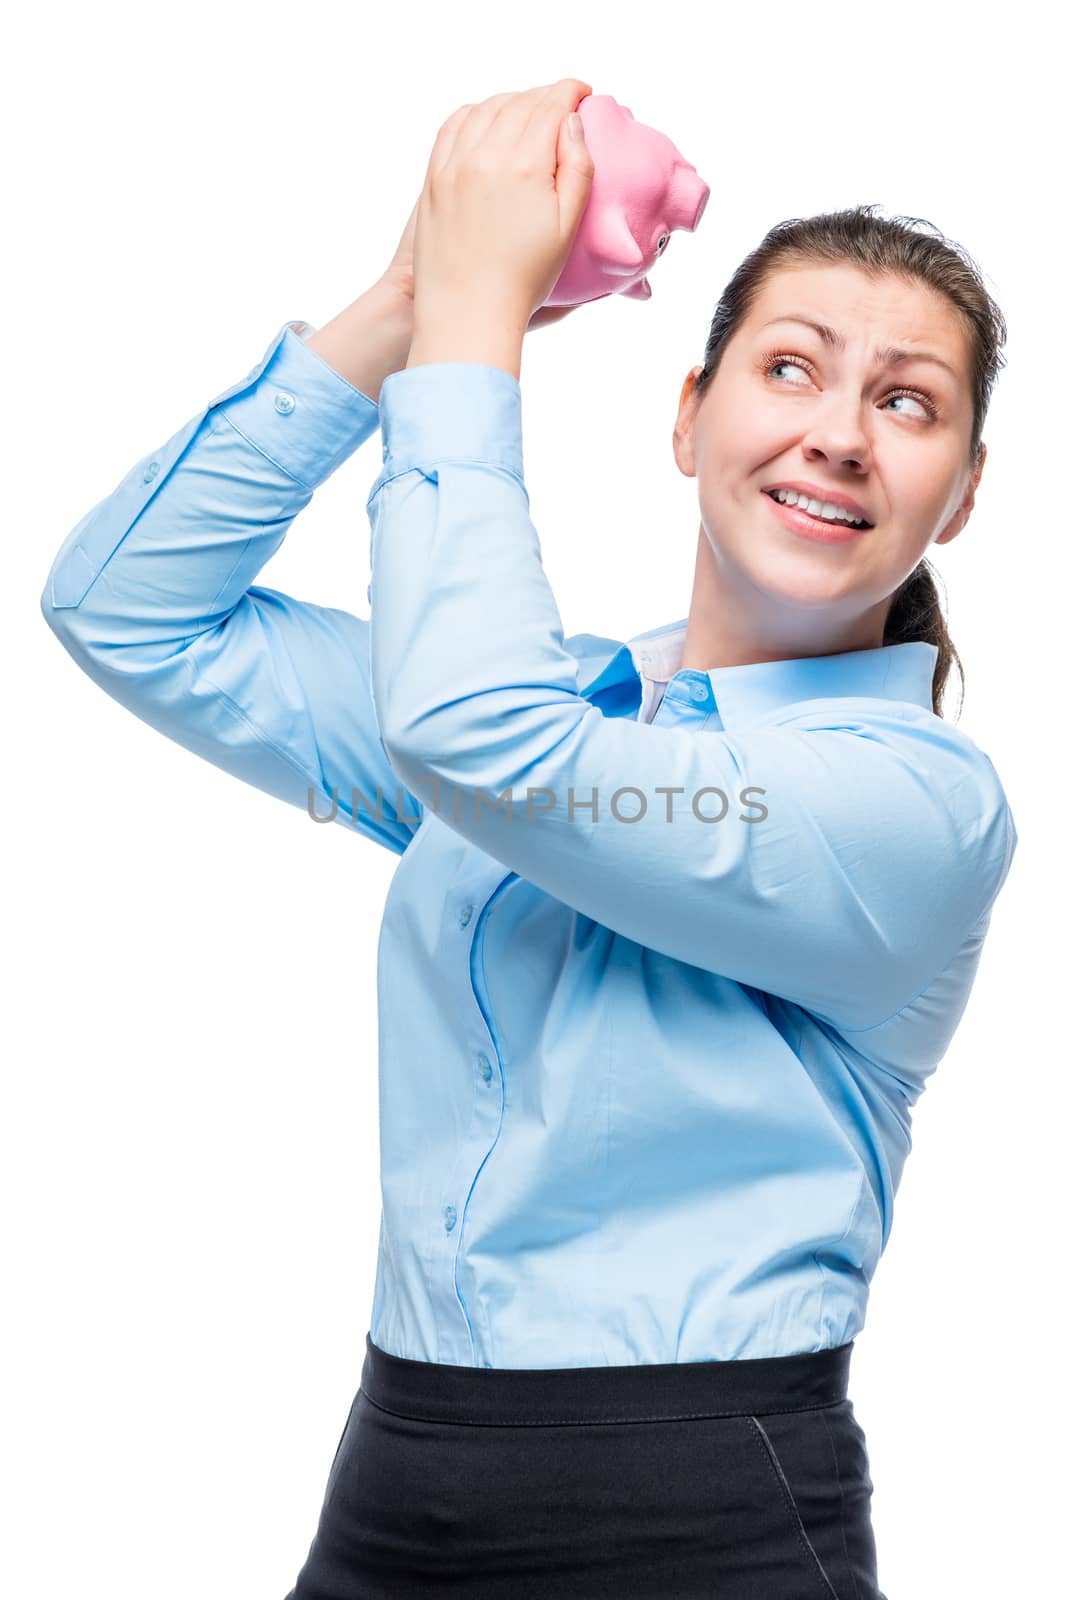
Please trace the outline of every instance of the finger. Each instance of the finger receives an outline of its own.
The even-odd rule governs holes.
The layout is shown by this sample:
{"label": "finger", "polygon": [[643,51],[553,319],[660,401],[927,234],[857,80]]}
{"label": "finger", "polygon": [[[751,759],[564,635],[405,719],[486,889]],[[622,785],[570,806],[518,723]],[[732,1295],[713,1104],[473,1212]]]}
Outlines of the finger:
{"label": "finger", "polygon": [[553,92],[555,86],[547,83],[522,92],[509,92],[492,96],[476,107],[465,121],[458,137],[454,142],[453,149],[458,159],[467,156],[490,135],[512,145],[521,141],[536,107],[542,99]]}
{"label": "finger", "polygon": [[556,86],[573,109],[578,100],[593,92],[590,84],[575,77],[566,77],[558,81]]}
{"label": "finger", "polygon": [[453,112],[440,127],[438,134],[429,159],[425,176],[424,187],[428,186],[431,176],[440,171],[451,154],[457,136],[465,118],[474,108],[474,103],[466,103]]}
{"label": "finger", "polygon": [[525,141],[539,109],[554,94],[555,84],[543,84],[514,96],[509,104],[501,108],[494,122],[494,133],[506,138],[517,144]]}
{"label": "finger", "polygon": [[[592,90],[591,86],[579,79],[563,79],[522,92],[505,92],[489,97],[481,103],[464,105],[448,119],[439,132],[427,174],[438,174],[454,156],[458,159],[469,155],[493,129],[507,139],[520,140],[527,135],[541,110],[545,119],[544,125],[537,125],[544,151],[555,164],[556,139],[561,118]],[[555,118],[542,108],[558,106]]]}
{"label": "finger", "polygon": [[554,168],[560,125],[564,117],[577,108],[592,91],[591,86],[576,78],[566,78],[551,86],[549,93],[540,99],[530,119],[529,136],[543,148],[551,149]]}
{"label": "finger", "polygon": [[591,92],[591,87],[581,80],[570,78],[559,80],[540,91],[532,91],[530,109],[521,130],[517,130],[516,137],[524,142],[531,153],[531,159],[543,169],[555,174],[557,168],[560,128],[563,118]]}
{"label": "finger", "polygon": [[591,86],[577,79],[562,79],[550,84],[537,86],[512,98],[512,102],[500,111],[494,122],[494,130],[520,141],[531,135],[548,139],[548,131],[551,126],[554,152],[556,131],[563,116],[592,91]]}
{"label": "finger", "polygon": [[527,325],[529,330],[534,331],[541,327],[551,325],[560,320],[577,308],[573,306],[561,306],[557,307],[543,306],[533,313]]}
{"label": "finger", "polygon": [[466,158],[488,133],[498,117],[510,101],[522,99],[522,95],[513,91],[494,95],[474,107],[469,116],[465,119],[453,144],[453,150],[458,160]]}

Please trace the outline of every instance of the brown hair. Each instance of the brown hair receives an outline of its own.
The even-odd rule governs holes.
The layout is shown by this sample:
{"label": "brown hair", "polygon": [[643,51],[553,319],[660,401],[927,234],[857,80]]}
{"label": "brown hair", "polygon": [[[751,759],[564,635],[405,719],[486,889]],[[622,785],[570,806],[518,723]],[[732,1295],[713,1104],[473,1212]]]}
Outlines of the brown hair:
{"label": "brown hair", "polygon": [[[740,264],[717,303],[704,353],[704,366],[693,385],[699,397],[711,382],[730,337],[744,319],[767,278],[776,270],[813,263],[854,265],[874,277],[891,274],[923,283],[942,294],[969,334],[973,412],[970,458],[973,473],[980,463],[983,429],[994,384],[1004,364],[1003,349],[1007,331],[1003,314],[988,292],[973,258],[924,219],[908,217],[877,218],[874,205],[859,205],[849,209],[784,221],[774,226]],[[936,571],[924,557],[894,593],[884,629],[884,645],[920,640],[936,645],[938,653],[932,683],[933,710],[941,717],[943,689],[953,661],[960,673],[962,705],[964,674],[935,586]]]}

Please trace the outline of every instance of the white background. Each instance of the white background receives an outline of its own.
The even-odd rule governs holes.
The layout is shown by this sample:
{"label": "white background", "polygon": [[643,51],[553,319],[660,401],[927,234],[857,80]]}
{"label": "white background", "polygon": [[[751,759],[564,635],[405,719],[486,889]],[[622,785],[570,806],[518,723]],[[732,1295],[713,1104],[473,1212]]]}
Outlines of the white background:
{"label": "white background", "polygon": [[[84,512],[221,390],[248,373],[287,318],[322,325],[380,275],[415,201],[439,125],[459,104],[575,74],[665,131],[713,188],[705,218],[655,266],[650,302],[613,298],[527,339],[522,372],[526,482],[564,628],[621,637],[687,614],[697,527],[696,486],[675,468],[670,435],[685,373],[700,359],[717,296],[740,260],[778,220],[863,202],[932,221],[976,258],[1009,323],[1007,362],[985,430],[990,456],[965,534],[933,552],[968,681],[961,723],[999,767],[1021,838],[964,1021],[919,1105],[891,1238],[854,1352],[851,1394],[869,1444],[882,1589],[893,1600],[1044,1594],[1062,1570],[1063,1162],[1061,684],[1065,405],[1062,69],[1037,6],[987,15],[969,6],[695,8],[186,3],[176,9],[103,3],[25,11],[8,33],[5,151],[5,627],[7,993],[3,1085],[3,1590],[24,1600],[266,1600],[286,1594],[308,1550],[334,1449],[359,1379],[372,1298],[378,1216],[375,950],[381,907],[397,858],[341,828],[323,828],[162,739],[82,676],[42,621],[38,600],[57,548]],[[367,616],[369,540],[364,499],[382,463],[377,434],[323,486],[257,581]]]}

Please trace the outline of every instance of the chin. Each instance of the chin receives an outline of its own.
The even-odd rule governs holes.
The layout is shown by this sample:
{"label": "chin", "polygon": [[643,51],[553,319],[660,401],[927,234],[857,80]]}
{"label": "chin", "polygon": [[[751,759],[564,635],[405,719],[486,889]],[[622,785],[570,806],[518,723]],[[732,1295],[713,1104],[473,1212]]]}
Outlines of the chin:
{"label": "chin", "polygon": [[769,601],[794,611],[825,611],[832,607],[856,612],[860,598],[857,585],[850,583],[844,574],[832,575],[825,570],[813,570],[812,563],[792,564],[792,570],[784,571],[780,562],[775,568],[769,567],[748,573],[750,581]]}

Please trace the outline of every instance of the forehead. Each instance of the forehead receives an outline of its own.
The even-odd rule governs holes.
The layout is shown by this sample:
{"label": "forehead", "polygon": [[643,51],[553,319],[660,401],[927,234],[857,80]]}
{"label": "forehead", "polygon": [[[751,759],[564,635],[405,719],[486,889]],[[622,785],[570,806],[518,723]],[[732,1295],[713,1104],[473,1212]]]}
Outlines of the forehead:
{"label": "forehead", "polygon": [[949,301],[925,284],[886,274],[873,277],[846,263],[783,268],[769,277],[754,300],[745,322],[752,332],[762,330],[765,323],[790,313],[806,315],[833,328],[844,337],[847,349],[889,345],[922,348],[941,355],[963,374],[968,362],[967,335],[961,319]]}

